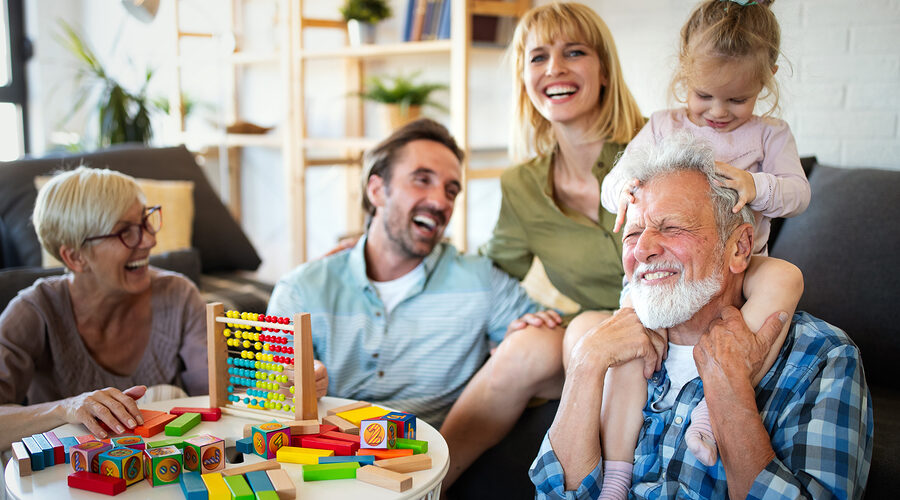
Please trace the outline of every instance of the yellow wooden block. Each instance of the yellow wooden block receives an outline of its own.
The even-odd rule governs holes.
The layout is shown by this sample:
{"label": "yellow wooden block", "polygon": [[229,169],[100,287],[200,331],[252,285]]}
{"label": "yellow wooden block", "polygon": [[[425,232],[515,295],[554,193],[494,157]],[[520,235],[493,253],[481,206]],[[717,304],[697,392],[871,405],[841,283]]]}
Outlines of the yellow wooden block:
{"label": "yellow wooden block", "polygon": [[389,413],[391,411],[375,406],[366,407],[338,413],[337,415],[347,421],[350,422],[358,427],[362,420],[376,418],[383,416]]}
{"label": "yellow wooden block", "polygon": [[208,491],[209,497],[208,495],[209,500],[231,500],[232,496],[231,491],[224,479],[221,473],[209,473],[201,475],[201,477]]}
{"label": "yellow wooden block", "polygon": [[325,456],[334,456],[334,450],[329,450],[285,446],[276,451],[276,461],[283,463],[312,464],[318,464],[318,458]]}

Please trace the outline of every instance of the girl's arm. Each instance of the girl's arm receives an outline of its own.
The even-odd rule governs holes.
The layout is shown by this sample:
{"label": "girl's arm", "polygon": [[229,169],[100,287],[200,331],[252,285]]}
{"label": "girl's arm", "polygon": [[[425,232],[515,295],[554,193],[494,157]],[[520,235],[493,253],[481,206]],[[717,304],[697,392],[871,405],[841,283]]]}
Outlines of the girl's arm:
{"label": "girl's arm", "polygon": [[[751,331],[758,331],[769,316],[776,311],[786,311],[791,318],[796,308],[804,288],[802,272],[794,265],[784,260],[762,256],[752,256],[743,285],[743,295],[747,299],[741,310],[744,320]],[[753,385],[757,384],[775,361],[792,322],[787,321],[770,351],[760,372],[753,375]]]}
{"label": "girl's arm", "polygon": [[631,180],[627,175],[625,169],[618,166],[624,164],[623,159],[628,155],[630,151],[644,147],[650,144],[655,144],[655,120],[657,116],[655,113],[638,133],[629,143],[626,149],[616,161],[613,167],[604,178],[601,185],[601,205],[609,212],[614,214],[619,212],[621,197],[625,184]]}
{"label": "girl's arm", "polygon": [[750,202],[750,208],[767,217],[794,217],[804,212],[810,203],[810,185],[802,168],[795,140],[787,124],[779,120],[770,120],[763,142],[764,158],[759,172],[752,172],[757,197]]}

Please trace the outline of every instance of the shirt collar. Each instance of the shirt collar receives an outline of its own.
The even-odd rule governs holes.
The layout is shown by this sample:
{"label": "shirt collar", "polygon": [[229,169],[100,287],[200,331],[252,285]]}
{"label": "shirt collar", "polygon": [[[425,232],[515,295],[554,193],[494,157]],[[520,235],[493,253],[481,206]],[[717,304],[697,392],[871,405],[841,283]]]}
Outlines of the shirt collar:
{"label": "shirt collar", "polygon": [[[367,232],[359,240],[356,244],[350,251],[348,264],[351,275],[358,286],[363,289],[369,286],[370,282],[366,272],[365,251],[364,251],[367,238]],[[426,280],[428,279],[438,263],[446,245],[445,243],[438,243],[430,254],[423,259]]]}

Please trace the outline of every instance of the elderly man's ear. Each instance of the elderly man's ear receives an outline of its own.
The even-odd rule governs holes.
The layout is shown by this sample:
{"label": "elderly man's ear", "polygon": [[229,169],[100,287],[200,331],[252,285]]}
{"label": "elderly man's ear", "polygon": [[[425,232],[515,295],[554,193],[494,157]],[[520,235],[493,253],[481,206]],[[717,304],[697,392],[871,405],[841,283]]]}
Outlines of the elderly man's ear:
{"label": "elderly man's ear", "polygon": [[743,273],[749,265],[753,247],[753,227],[749,224],[745,223],[734,230],[726,248],[726,256],[729,260],[729,270],[735,274]]}

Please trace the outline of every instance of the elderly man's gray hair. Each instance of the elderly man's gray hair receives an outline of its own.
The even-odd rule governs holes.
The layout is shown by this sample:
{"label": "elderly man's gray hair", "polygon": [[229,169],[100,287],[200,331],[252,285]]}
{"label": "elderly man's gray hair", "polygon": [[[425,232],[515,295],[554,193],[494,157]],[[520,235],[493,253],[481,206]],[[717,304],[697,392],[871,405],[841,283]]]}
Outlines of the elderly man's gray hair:
{"label": "elderly man's gray hair", "polygon": [[754,224],[754,214],[747,204],[737,213],[733,213],[732,209],[738,201],[738,192],[719,183],[724,178],[716,173],[714,155],[712,147],[707,141],[695,137],[688,131],[679,131],[661,140],[658,144],[635,149],[621,159],[618,166],[625,169],[628,178],[637,178],[643,185],[654,178],[679,171],[696,171],[706,176],[710,187],[710,197],[713,205],[716,224],[720,240],[724,243],[735,228],[744,223]]}

